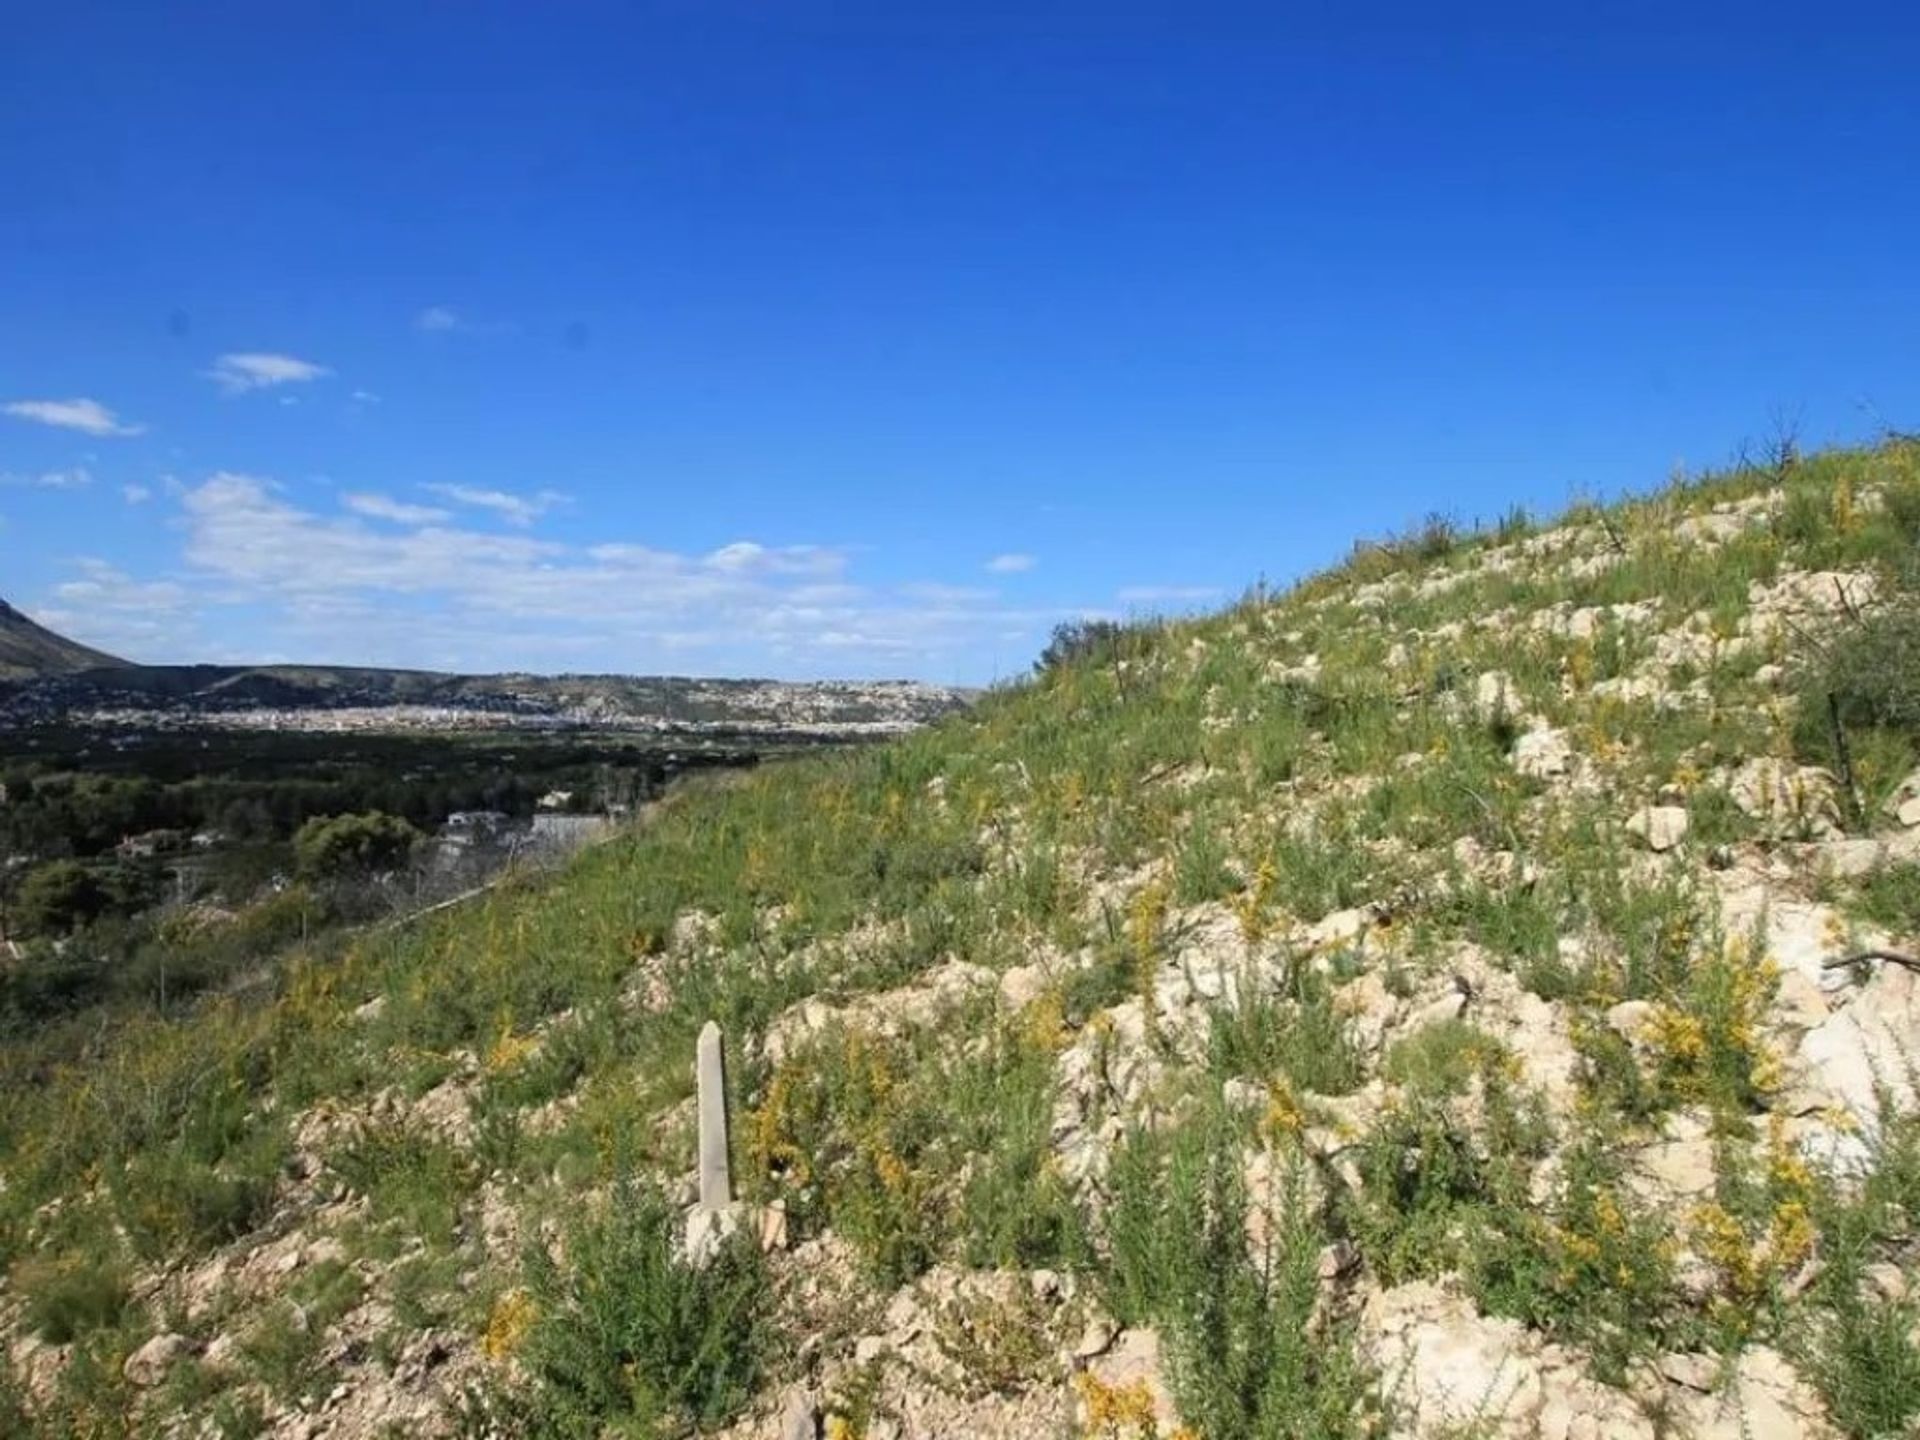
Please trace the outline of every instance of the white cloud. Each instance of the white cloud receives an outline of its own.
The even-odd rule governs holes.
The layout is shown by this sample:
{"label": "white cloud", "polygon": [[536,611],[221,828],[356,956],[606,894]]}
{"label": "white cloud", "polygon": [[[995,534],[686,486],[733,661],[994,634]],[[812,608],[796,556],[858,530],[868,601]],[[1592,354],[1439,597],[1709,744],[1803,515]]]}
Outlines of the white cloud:
{"label": "white cloud", "polygon": [[764,573],[769,574],[826,576],[838,574],[846,566],[843,552],[817,546],[768,547],[751,541],[737,541],[714,550],[705,557],[705,563],[721,571],[740,574]]}
{"label": "white cloud", "polygon": [[351,394],[350,399],[356,403],[366,405],[373,405],[381,403],[381,397],[377,394],[364,389],[355,389]]}
{"label": "white cloud", "polygon": [[209,629],[231,629],[251,654],[473,670],[594,666],[624,672],[913,674],[949,680],[963,667],[994,656],[1020,667],[1066,610],[1007,608],[988,591],[936,586],[863,587],[847,577],[850,551],[825,545],[778,545],[742,539],[707,550],[676,551],[624,539],[585,546],[446,523],[415,525],[386,512],[406,505],[383,495],[342,496],[343,512],[317,514],[261,478],[221,472],[181,495],[182,571]]}
{"label": "white cloud", "polygon": [[74,430],[94,436],[131,436],[143,433],[146,426],[122,422],[112,410],[95,400],[87,398],[73,398],[64,400],[25,400],[10,402],[1,407],[9,415],[56,427]]}
{"label": "white cloud", "polygon": [[424,487],[429,491],[467,507],[494,511],[510,524],[526,527],[566,497],[555,491],[543,490],[532,496],[526,496],[500,490],[449,484],[431,484]]}
{"label": "white cloud", "polygon": [[88,487],[92,482],[92,474],[84,466],[76,466],[63,470],[48,471],[34,474],[0,473],[0,484],[12,488],[26,488],[50,490],[74,490]]}
{"label": "white cloud", "polygon": [[998,574],[1012,574],[1030,572],[1038,564],[1035,556],[1023,553],[1004,553],[996,556],[989,560],[984,567],[988,572]]}
{"label": "white cloud", "polygon": [[1224,592],[1217,586],[1149,585],[1121,587],[1116,597],[1122,604],[1199,604],[1219,599]]}
{"label": "white cloud", "polygon": [[306,383],[332,374],[327,367],[284,354],[256,352],[238,352],[221,355],[206,374],[213,379],[230,395],[292,383]]}
{"label": "white cloud", "polygon": [[153,491],[148,485],[137,483],[130,483],[122,486],[122,495],[127,504],[132,505],[144,504],[152,498]]}
{"label": "white cloud", "polygon": [[414,323],[417,329],[432,333],[447,333],[463,328],[459,314],[448,306],[431,306],[421,311],[416,315]]}
{"label": "white cloud", "polygon": [[134,578],[103,559],[88,557],[75,561],[80,576],[54,586],[53,603],[34,608],[35,620],[85,643],[124,654],[177,659],[191,658],[194,599],[188,587],[174,580],[145,581]]}
{"label": "white cloud", "polygon": [[352,493],[343,497],[342,502],[347,509],[357,514],[407,525],[426,525],[444,521],[450,518],[450,512],[441,508],[409,504],[378,493]]}

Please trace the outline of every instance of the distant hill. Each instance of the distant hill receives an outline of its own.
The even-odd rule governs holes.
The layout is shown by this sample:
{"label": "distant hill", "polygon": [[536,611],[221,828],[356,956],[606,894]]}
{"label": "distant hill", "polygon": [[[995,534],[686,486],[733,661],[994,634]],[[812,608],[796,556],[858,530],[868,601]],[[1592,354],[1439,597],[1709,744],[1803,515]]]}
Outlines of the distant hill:
{"label": "distant hill", "polygon": [[41,626],[0,599],[0,679],[19,679],[68,674],[91,669],[126,666],[127,662],[108,654],[82,645]]}
{"label": "distant hill", "polygon": [[0,601],[0,728],[73,720],[118,726],[187,725],[298,730],[628,729],[664,732],[782,734],[851,738],[901,733],[970,704],[970,691],[906,681],[791,682],[658,676],[497,674],[467,675],[362,667],[299,665],[136,665],[57,636]]}

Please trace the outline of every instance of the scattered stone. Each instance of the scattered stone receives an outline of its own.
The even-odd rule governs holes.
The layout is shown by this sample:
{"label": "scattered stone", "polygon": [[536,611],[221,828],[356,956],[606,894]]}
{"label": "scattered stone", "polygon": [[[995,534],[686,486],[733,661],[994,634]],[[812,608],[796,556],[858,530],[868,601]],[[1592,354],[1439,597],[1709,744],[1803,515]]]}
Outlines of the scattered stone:
{"label": "scattered stone", "polygon": [[1514,769],[1523,776],[1545,780],[1565,775],[1571,768],[1573,753],[1563,731],[1551,728],[1540,728],[1525,732],[1514,743],[1511,758]]}
{"label": "scattered stone", "polygon": [[1625,824],[1627,832],[1641,840],[1648,849],[1656,853],[1663,853],[1677,847],[1687,834],[1690,822],[1688,812],[1679,806],[1648,806],[1634,814]]}
{"label": "scattered stone", "polygon": [[816,1440],[819,1428],[817,1406],[812,1396],[804,1391],[797,1391],[790,1395],[786,1405],[780,1431],[781,1440]]}
{"label": "scattered stone", "polygon": [[1830,774],[1820,767],[1800,766],[1772,757],[1753,757],[1739,767],[1728,782],[1727,791],[1737,807],[1772,833],[1822,837],[1840,834],[1836,786]]}
{"label": "scattered stone", "polygon": [[[1162,1434],[1170,1433],[1180,1422],[1166,1381],[1159,1334],[1151,1329],[1130,1329],[1119,1334],[1108,1352],[1092,1360],[1086,1370],[1101,1385],[1114,1390],[1125,1390],[1141,1385],[1150,1399],[1156,1424]],[[1086,1425],[1084,1398],[1081,1403],[1081,1424]]]}
{"label": "scattered stone", "polygon": [[1090,1318],[1072,1349],[1074,1359],[1089,1360],[1104,1354],[1112,1347],[1117,1333],[1112,1321],[1102,1314],[1096,1314]]}
{"label": "scattered stone", "polygon": [[196,1352],[194,1341],[178,1334],[163,1331],[146,1341],[127,1358],[123,1370],[126,1380],[137,1387],[150,1388],[163,1382],[176,1365]]}

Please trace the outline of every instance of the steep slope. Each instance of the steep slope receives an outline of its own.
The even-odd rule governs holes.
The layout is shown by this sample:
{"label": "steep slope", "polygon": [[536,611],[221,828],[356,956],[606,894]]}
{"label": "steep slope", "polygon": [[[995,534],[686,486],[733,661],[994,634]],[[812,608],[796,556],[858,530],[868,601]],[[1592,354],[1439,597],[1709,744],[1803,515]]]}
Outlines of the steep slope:
{"label": "steep slope", "polygon": [[[1909,1433],[1920,1415],[1920,1124],[1914,1117],[1920,994],[1906,956],[1920,926],[1920,624],[1911,592],[1920,527],[1920,447],[1896,444],[1704,478],[1616,508],[1465,536],[1438,525],[1204,621],[1097,634],[1079,659],[894,745],[780,766],[670,803],[651,825],[550,882],[288,963],[272,992],[122,1029],[63,1070],[52,1039],[17,1047],[0,1076],[0,1229],[17,1428],[294,1435],[648,1433],[659,1420],[731,1434],[1173,1436],[1867,1436]],[[724,1029],[740,1209],[715,1222],[693,1206],[695,1035],[711,1019]]]}
{"label": "steep slope", "polygon": [[123,666],[126,662],[63,637],[39,625],[0,598],[0,680],[73,673],[97,667]]}

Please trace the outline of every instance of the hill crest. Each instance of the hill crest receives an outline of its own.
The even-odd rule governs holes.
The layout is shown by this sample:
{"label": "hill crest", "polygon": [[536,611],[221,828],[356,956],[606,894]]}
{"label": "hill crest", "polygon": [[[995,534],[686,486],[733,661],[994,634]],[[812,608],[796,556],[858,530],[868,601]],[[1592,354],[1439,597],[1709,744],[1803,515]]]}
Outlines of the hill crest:
{"label": "hill crest", "polygon": [[39,624],[0,597],[0,680],[72,674],[96,668],[125,666],[128,662],[65,637]]}

